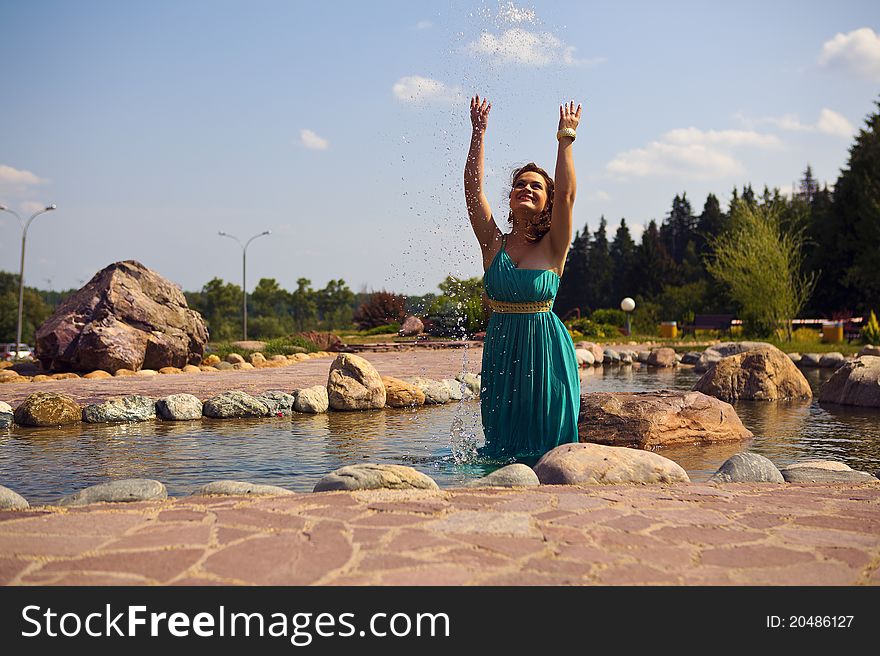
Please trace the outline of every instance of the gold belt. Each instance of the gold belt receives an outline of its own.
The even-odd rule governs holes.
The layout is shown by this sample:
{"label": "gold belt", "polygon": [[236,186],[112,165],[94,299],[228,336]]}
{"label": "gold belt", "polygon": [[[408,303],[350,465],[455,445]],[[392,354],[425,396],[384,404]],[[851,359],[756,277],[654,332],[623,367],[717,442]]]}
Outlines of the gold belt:
{"label": "gold belt", "polygon": [[533,313],[550,312],[553,303],[552,299],[542,301],[518,303],[501,301],[489,299],[489,305],[494,312],[505,313]]}

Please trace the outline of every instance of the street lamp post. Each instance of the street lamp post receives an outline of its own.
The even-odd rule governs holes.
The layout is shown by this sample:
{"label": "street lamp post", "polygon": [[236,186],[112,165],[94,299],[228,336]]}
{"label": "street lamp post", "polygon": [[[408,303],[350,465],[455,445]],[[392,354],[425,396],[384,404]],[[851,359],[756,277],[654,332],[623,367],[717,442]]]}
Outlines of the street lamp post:
{"label": "street lamp post", "polygon": [[243,279],[242,287],[243,293],[243,312],[242,316],[243,328],[243,340],[247,341],[247,309],[246,274],[246,254],[247,248],[254,239],[263,236],[270,235],[272,231],[265,231],[253,236],[244,244],[236,237],[220,230],[217,235],[221,236],[228,237],[234,240],[242,247],[243,255],[242,261]]}
{"label": "street lamp post", "polygon": [[20,266],[19,295],[15,357],[17,358],[20,350],[22,329],[23,307],[24,271],[26,239],[27,231],[32,221],[39,215],[56,209],[57,207],[54,203],[33,214],[26,222],[14,211],[0,204],[0,211],[5,211],[15,215],[22,227],[22,236]]}
{"label": "street lamp post", "polygon": [[626,334],[628,337],[631,336],[631,324],[630,319],[631,313],[635,308],[635,303],[633,299],[629,297],[625,297],[621,302],[620,306],[622,310],[626,313]]}

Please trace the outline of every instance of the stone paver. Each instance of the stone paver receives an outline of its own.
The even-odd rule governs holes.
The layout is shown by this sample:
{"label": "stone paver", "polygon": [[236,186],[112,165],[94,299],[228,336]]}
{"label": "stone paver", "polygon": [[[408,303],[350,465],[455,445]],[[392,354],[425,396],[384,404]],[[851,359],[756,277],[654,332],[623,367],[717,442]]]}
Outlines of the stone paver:
{"label": "stone paver", "polygon": [[500,489],[386,490],[297,494],[273,497],[183,497],[138,504],[103,504],[77,509],[42,507],[0,514],[0,584],[9,585],[780,585],[880,585],[880,486],[761,484],[732,484],[717,488],[687,483],[664,486],[542,486],[525,490]]}

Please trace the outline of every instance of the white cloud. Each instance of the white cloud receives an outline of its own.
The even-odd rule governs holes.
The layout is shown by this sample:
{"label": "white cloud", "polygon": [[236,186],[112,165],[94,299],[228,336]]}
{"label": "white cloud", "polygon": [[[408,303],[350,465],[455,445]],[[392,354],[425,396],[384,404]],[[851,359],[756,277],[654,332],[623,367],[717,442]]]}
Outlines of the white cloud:
{"label": "white cloud", "polygon": [[489,32],[482,32],[477,40],[467,45],[467,50],[474,55],[487,57],[501,64],[513,63],[539,67],[554,64],[560,64],[568,66],[594,66],[605,61],[604,57],[584,60],[574,58],[575,48],[564,44],[559,38],[548,32],[538,33],[516,27],[507,30],[498,36]]}
{"label": "white cloud", "polygon": [[622,152],[606,165],[606,171],[613,176],[622,177],[673,176],[699,180],[705,180],[745,175],[745,167],[726,150],[731,147],[742,147],[773,148],[781,145],[781,141],[773,135],[738,130],[704,131],[693,127],[670,130],[658,141],[653,141],[645,147]]}
{"label": "white cloud", "polygon": [[846,34],[838,33],[831,39],[824,43],[818,61],[820,65],[850,71],[860,76],[872,79],[880,79],[880,37],[870,28],[864,27],[851,31]]}
{"label": "white cloud", "polygon": [[586,196],[588,200],[600,202],[608,202],[611,198],[610,194],[602,190],[598,190]]}
{"label": "white cloud", "polygon": [[329,142],[325,139],[321,137],[311,130],[307,129],[302,129],[300,132],[300,141],[306,148],[314,150],[327,150],[329,146]]}
{"label": "white cloud", "polygon": [[757,133],[753,131],[731,130],[714,131],[716,130],[703,131],[693,127],[670,130],[663,136],[664,141],[676,144],[703,144],[739,146],[774,147],[781,146],[781,141],[774,135]]}
{"label": "white cloud", "polygon": [[0,164],[0,184],[5,184],[19,186],[26,186],[40,184],[46,182],[30,171],[16,169],[7,165]]}
{"label": "white cloud", "polygon": [[392,90],[396,98],[404,102],[415,104],[438,102],[437,103],[453,104],[461,101],[464,97],[459,87],[452,88],[437,80],[421,76],[407,76],[400,79],[393,85]]}
{"label": "white cloud", "polygon": [[425,20],[420,20],[415,26],[417,30],[426,30],[432,28],[433,24],[431,21]]}
{"label": "white cloud", "polygon": [[828,108],[823,108],[820,112],[818,121],[814,124],[803,123],[797,114],[787,114],[780,117],[767,117],[757,120],[761,123],[769,123],[790,131],[815,132],[846,138],[850,138],[855,132],[853,125],[842,115]]}

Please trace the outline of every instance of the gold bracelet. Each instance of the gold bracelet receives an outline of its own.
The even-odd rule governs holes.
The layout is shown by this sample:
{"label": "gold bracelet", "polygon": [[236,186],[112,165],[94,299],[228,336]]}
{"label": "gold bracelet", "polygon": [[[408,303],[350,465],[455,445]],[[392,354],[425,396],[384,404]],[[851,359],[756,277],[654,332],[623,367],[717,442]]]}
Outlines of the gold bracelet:
{"label": "gold bracelet", "polygon": [[576,138],[576,129],[568,127],[567,128],[563,128],[558,131],[556,136],[558,141],[562,139],[560,138],[566,137],[570,137],[574,141]]}

